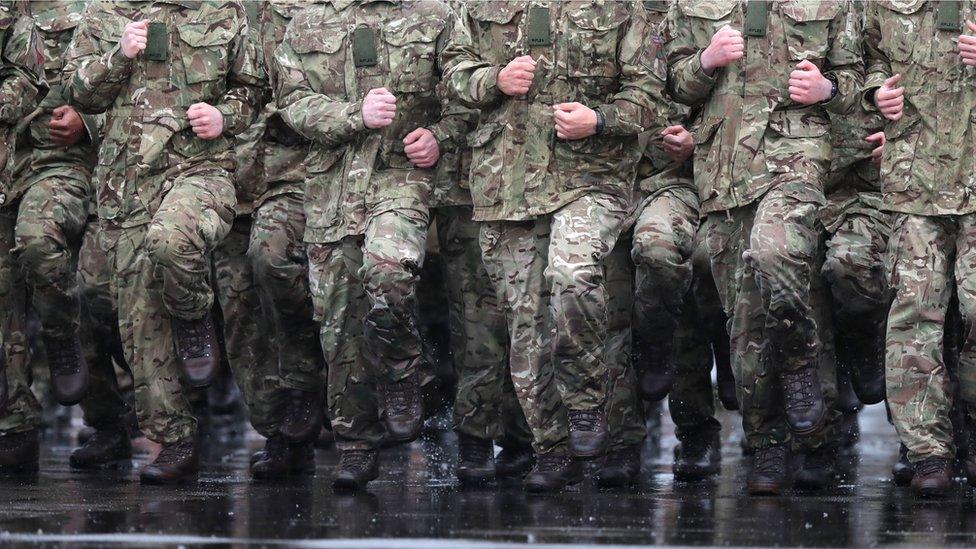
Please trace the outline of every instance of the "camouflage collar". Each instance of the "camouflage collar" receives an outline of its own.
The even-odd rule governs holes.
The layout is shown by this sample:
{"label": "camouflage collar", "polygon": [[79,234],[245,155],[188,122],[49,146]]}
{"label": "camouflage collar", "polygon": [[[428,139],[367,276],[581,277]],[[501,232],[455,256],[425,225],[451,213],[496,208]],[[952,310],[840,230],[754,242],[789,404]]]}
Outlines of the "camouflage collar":
{"label": "camouflage collar", "polygon": [[342,11],[351,5],[356,4],[362,4],[378,2],[386,2],[394,4],[399,4],[401,0],[330,0],[336,11]]}

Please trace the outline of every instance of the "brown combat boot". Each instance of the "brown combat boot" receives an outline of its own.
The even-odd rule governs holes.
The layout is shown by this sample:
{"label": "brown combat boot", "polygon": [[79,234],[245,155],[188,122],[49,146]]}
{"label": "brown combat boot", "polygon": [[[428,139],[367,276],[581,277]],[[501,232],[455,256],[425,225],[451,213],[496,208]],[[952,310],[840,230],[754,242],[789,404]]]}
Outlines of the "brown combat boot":
{"label": "brown combat boot", "polygon": [[757,449],[753,456],[753,464],[747,479],[747,490],[750,495],[779,495],[783,490],[787,480],[787,467],[788,449],[782,445],[775,445]]}
{"label": "brown combat boot", "polygon": [[596,482],[599,487],[606,488],[611,488],[629,486],[637,483],[641,469],[641,444],[636,444],[608,452],[604,458],[596,474]]}
{"label": "brown combat boot", "polygon": [[948,494],[951,487],[950,460],[942,457],[930,457],[914,464],[914,476],[911,482],[911,487],[916,496],[925,498],[934,497],[942,497]]}
{"label": "brown combat boot", "polygon": [[418,372],[414,372],[404,379],[394,383],[384,383],[382,389],[384,409],[384,422],[390,439],[397,442],[411,442],[419,438],[423,425],[423,409]]}
{"label": "brown combat boot", "polygon": [[366,484],[379,477],[378,454],[376,450],[341,450],[335,478],[332,483],[335,491],[352,491],[364,489]]}
{"label": "brown combat boot", "polygon": [[290,442],[296,443],[312,441],[320,434],[325,416],[323,404],[324,398],[324,390],[306,391],[291,389],[286,392],[286,409],[284,422],[280,428],[281,435]]}
{"label": "brown combat boot", "polygon": [[797,369],[780,373],[787,419],[792,432],[799,436],[807,436],[819,431],[823,426],[826,420],[827,412],[822,393],[818,370],[813,361]]}
{"label": "brown combat boot", "polygon": [[568,446],[573,457],[584,459],[590,459],[604,455],[609,441],[609,433],[606,415],[602,408],[591,410],[568,410],[569,430]]}
{"label": "brown combat boot", "polygon": [[682,437],[682,441],[676,449],[673,466],[673,474],[675,479],[681,481],[695,481],[704,479],[718,474],[720,470],[721,458],[721,446],[719,432],[696,432]]}
{"label": "brown combat boot", "polygon": [[583,472],[581,464],[565,453],[550,452],[536,456],[536,465],[526,477],[524,481],[525,490],[532,493],[557,492],[569,485],[579,483],[583,478]]}
{"label": "brown combat boot", "polygon": [[315,474],[314,449],[314,444],[310,441],[294,444],[290,444],[279,436],[268,439],[265,450],[261,452],[260,458],[252,463],[251,468],[252,477],[257,480],[269,480],[286,478],[290,476],[311,475]]}
{"label": "brown combat boot", "polygon": [[199,464],[194,441],[190,438],[176,443],[164,445],[156,459],[151,463],[145,466],[140,473],[140,483],[145,484],[171,484],[183,482],[195,479],[199,469]]}
{"label": "brown combat boot", "polygon": [[0,476],[24,474],[37,472],[39,468],[39,445],[37,429],[22,432],[0,435]]}
{"label": "brown combat boot", "polygon": [[88,367],[83,355],[80,342],[77,336],[65,338],[58,338],[43,336],[51,378],[52,391],[57,401],[64,406],[70,406],[79,403],[87,393],[90,381]]}
{"label": "brown combat boot", "polygon": [[186,320],[173,317],[171,322],[178,359],[187,382],[194,388],[204,388],[209,386],[219,371],[220,363],[220,353],[216,330],[209,311],[203,318],[195,320]]}
{"label": "brown combat boot", "polygon": [[73,451],[69,459],[70,466],[75,469],[121,469],[131,467],[132,449],[129,433],[122,425],[115,429],[96,429],[81,447]]}
{"label": "brown combat boot", "polygon": [[899,458],[892,467],[892,474],[895,484],[902,487],[909,486],[911,483],[915,473],[914,467],[908,458],[908,451],[906,446],[900,444],[899,453]]}

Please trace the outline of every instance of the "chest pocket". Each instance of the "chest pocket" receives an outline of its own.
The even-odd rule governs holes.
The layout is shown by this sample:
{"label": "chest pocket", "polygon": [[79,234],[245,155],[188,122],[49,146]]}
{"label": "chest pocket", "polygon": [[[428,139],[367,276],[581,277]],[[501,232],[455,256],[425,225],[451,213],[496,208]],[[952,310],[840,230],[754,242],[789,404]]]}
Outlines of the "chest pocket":
{"label": "chest pocket", "polygon": [[434,26],[420,26],[408,21],[401,21],[397,27],[387,27],[382,38],[388,44],[390,71],[394,78],[392,85],[394,91],[410,93],[431,92],[436,84],[436,41],[440,31]]}
{"label": "chest pocket", "polygon": [[477,2],[469,4],[469,15],[479,23],[480,40],[483,44],[479,49],[492,64],[505,64],[515,57],[527,52],[527,42],[517,16],[524,10],[520,3],[510,2]]}
{"label": "chest pocket", "polygon": [[714,33],[726,24],[732,24],[736,28],[741,28],[741,24],[737,25],[733,24],[733,12],[740,0],[718,0],[707,2],[703,2],[699,0],[678,0],[678,7],[682,14],[688,18],[691,24],[687,25],[693,35],[694,44],[698,47],[703,48],[708,46]]}
{"label": "chest pocket", "polygon": [[793,0],[780,5],[789,56],[790,60],[797,61],[806,60],[815,61],[826,57],[830,47],[829,32],[830,22],[837,16],[841,8],[841,3],[829,1]]}
{"label": "chest pocket", "polygon": [[179,26],[179,37],[187,48],[181,55],[184,66],[186,83],[190,85],[221,80],[225,77],[229,69],[230,43],[234,37],[234,33],[229,29],[221,27],[212,27],[210,23],[193,23]]}
{"label": "chest pocket", "polygon": [[880,48],[892,61],[904,63],[912,60],[916,43],[930,42],[934,37],[934,28],[931,16],[926,18],[926,12],[921,10],[925,5],[925,0],[889,0],[881,3],[885,9],[893,11],[898,15],[885,18],[886,24],[881,26]]}
{"label": "chest pocket", "polygon": [[291,43],[294,50],[300,57],[306,75],[313,90],[326,95],[335,99],[343,99],[346,95],[345,73],[346,59],[348,48],[344,47],[347,35],[347,30],[344,26],[334,25],[308,31],[294,38]]}
{"label": "chest pocket", "polygon": [[566,42],[567,68],[569,77],[614,77],[618,74],[617,49],[621,28],[628,18],[628,5],[623,2],[611,2],[597,10],[592,8],[583,8],[568,15],[569,23],[567,27]]}

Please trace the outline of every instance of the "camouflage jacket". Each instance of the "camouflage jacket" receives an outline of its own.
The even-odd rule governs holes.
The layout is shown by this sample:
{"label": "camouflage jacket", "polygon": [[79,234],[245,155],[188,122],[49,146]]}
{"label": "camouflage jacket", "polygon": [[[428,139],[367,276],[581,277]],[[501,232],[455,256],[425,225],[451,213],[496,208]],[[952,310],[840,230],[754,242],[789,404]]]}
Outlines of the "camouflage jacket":
{"label": "camouflage jacket", "polygon": [[23,130],[24,122],[36,108],[43,93],[44,84],[42,78],[44,58],[39,39],[26,9],[28,3],[9,0],[0,0],[0,205],[13,204],[24,190],[21,185],[14,186],[14,174],[23,168],[21,158],[15,158],[15,150],[20,140],[15,137]]}
{"label": "camouflage jacket", "polygon": [[[663,150],[663,143],[660,133],[664,128],[657,127],[639,136],[640,148],[643,152],[637,171],[638,188],[642,195],[654,195],[667,190],[679,187],[696,191],[693,175],[691,160],[678,165]],[[653,48],[653,55],[646,56],[652,70],[663,82],[667,77],[667,63],[663,48],[663,27],[671,0],[645,0],[643,3],[648,14],[649,30],[647,47]],[[668,125],[680,124],[690,131],[693,122],[691,109],[672,100],[666,94],[665,99],[668,106]],[[697,208],[697,199],[693,205]]]}
{"label": "camouflage jacket", "polygon": [[[106,113],[105,129],[93,178],[98,194],[98,217],[136,226],[149,221],[178,174],[220,166],[232,171],[234,167],[231,137],[245,130],[253,121],[264,89],[264,75],[252,43],[246,39],[247,26],[244,8],[237,1],[159,0],[151,2],[95,0],[91,3],[72,40],[62,78],[63,92],[71,104],[85,113]],[[125,24],[140,19],[163,23],[167,29],[166,61],[152,61],[141,54],[132,60],[123,56],[119,44]],[[200,101],[215,106],[224,116],[224,134],[213,140],[201,140],[192,132],[186,114],[187,107]]]}
{"label": "camouflage jacket", "polygon": [[29,4],[32,17],[44,51],[44,77],[49,89],[40,105],[41,111],[30,123],[27,134],[22,142],[25,146],[18,151],[18,156],[22,153],[29,157],[27,167],[18,176],[18,185],[22,188],[27,188],[39,181],[55,176],[71,178],[89,183],[91,178],[91,172],[96,160],[96,149],[101,129],[102,116],[81,114],[86,133],[77,144],[69,147],[62,147],[52,142],[49,127],[52,111],[56,108],[65,105],[60,82],[63,60],[74,30],[80,23],[88,0],[32,0]]}
{"label": "camouflage jacket", "polygon": [[[637,134],[662,125],[667,108],[661,103],[665,83],[649,69],[644,41],[648,34],[646,13],[640,3],[602,0],[521,0],[473,2],[466,6],[452,40],[443,55],[450,91],[468,106],[482,110],[478,129],[468,137],[472,150],[471,185],[476,220],[525,220],[550,213],[588,193],[599,192],[632,197],[639,155]],[[556,139],[552,105],[577,101],[602,112],[606,125],[603,134],[572,141]],[[529,54],[538,62],[531,90],[524,97],[506,97],[496,86],[498,74],[512,59]]]}
{"label": "camouflage jacket", "polygon": [[[247,213],[268,199],[282,194],[303,192],[305,175],[304,161],[309,151],[311,143],[300,136],[282,121],[269,89],[264,106],[255,124],[237,138],[235,153],[237,164],[235,179],[238,192],[238,213]],[[250,26],[250,36],[254,39],[263,66],[270,67],[275,51],[283,40],[287,26],[295,15],[312,4],[307,0],[271,0],[262,2],[250,2],[246,5],[253,20]]]}
{"label": "camouflage jacket", "polygon": [[[704,214],[748,205],[766,194],[773,182],[773,175],[801,170],[826,173],[831,155],[829,112],[844,114],[856,107],[863,76],[860,49],[849,0],[776,0],[769,3],[764,36],[745,36],[746,50],[744,58],[708,75],[701,69],[700,56],[716,31],[726,24],[740,31],[744,30],[746,0],[678,0],[669,13],[665,34],[671,90],[676,99],[688,105],[702,106],[702,122],[696,133],[695,174]],[[838,94],[827,103],[804,106],[791,101],[788,90],[789,75],[801,60],[809,60],[837,80]],[[822,203],[822,189],[812,189],[807,185],[795,185],[785,191],[802,195],[797,198]]]}
{"label": "camouflage jacket", "polygon": [[[436,86],[442,76],[437,58],[446,40],[452,20],[447,5],[431,0],[408,2],[377,0],[360,2],[333,0],[303,11],[293,19],[273,63],[276,97],[280,115],[289,126],[315,143],[308,160],[305,194],[307,222],[305,237],[308,242],[335,242],[346,236],[364,234],[366,221],[376,214],[399,208],[428,209],[434,172],[415,168],[405,156],[403,137],[420,126],[430,129],[444,148],[466,133],[464,117],[443,114]],[[366,129],[361,113],[362,100],[370,89],[383,87],[397,97],[397,114],[392,124],[380,130]],[[374,43],[375,63],[357,63],[354,34],[360,28],[369,28]]]}
{"label": "camouflage jacket", "polygon": [[964,66],[957,50],[959,34],[970,34],[964,23],[976,19],[974,1],[948,2],[959,9],[958,28],[939,30],[937,11],[940,3],[920,0],[869,1],[865,17],[865,48],[866,54],[865,109],[874,110],[873,93],[890,76],[901,73],[905,102],[903,118],[896,122],[887,122],[885,130],[888,139],[881,167],[883,206],[886,210],[922,215],[970,214],[976,211],[976,68]]}

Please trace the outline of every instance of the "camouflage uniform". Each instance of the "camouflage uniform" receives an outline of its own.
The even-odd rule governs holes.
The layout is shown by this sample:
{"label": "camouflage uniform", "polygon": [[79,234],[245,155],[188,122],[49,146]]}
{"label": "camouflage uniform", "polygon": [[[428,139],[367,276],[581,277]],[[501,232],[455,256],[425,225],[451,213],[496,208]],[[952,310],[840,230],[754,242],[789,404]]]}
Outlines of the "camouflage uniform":
{"label": "camouflage uniform", "polygon": [[[764,36],[746,37],[746,57],[707,76],[701,67],[699,55],[722,25],[743,28],[746,4],[736,0],[678,1],[669,13],[666,34],[671,92],[677,101],[703,107],[702,122],[696,134],[695,170],[713,274],[726,312],[731,315],[730,338],[747,440],[753,449],[783,443],[790,439],[777,372],[819,363],[830,371],[820,373],[824,396],[830,410],[833,386],[832,362],[821,361],[819,329],[813,317],[811,290],[820,274],[815,270],[821,238],[816,210],[824,204],[823,184],[831,155],[827,112],[846,113],[854,107],[861,79],[859,49],[846,2],[800,2],[791,0],[769,4]],[[800,60],[809,60],[837,79],[838,94],[826,103],[803,107],[791,101],[787,89],[788,76]],[[828,428],[808,442],[817,448],[830,436]]]}
{"label": "camouflage uniform", "polygon": [[[262,91],[263,72],[246,37],[247,24],[241,3],[174,0],[150,2],[92,2],[72,40],[62,81],[70,104],[87,113],[107,112],[105,130],[93,178],[101,227],[98,244],[107,251],[112,273],[111,285],[120,313],[120,327],[126,359],[133,371],[140,427],[149,438],[168,445],[194,435],[196,423],[185,396],[175,355],[170,316],[192,320],[206,315],[214,302],[209,283],[209,255],[231,229],[236,201],[230,174],[234,167],[230,137],[249,127]],[[125,23],[141,19],[166,24],[167,61],[125,58],[118,46]],[[185,109],[197,102],[211,103],[223,114],[224,135],[209,141],[197,138],[190,128]]]}
{"label": "camouflage uniform", "polygon": [[[604,358],[608,319],[605,260],[614,247],[632,210],[637,135],[654,125],[664,83],[646,68],[643,43],[648,25],[640,4],[561,2],[548,7],[550,44],[530,47],[527,41],[529,2],[476,2],[468,6],[445,57],[451,91],[469,106],[483,111],[478,129],[468,137],[473,150],[471,182],[475,219],[484,222],[480,239],[486,267],[505,303],[509,321],[511,369],[517,392],[533,433],[536,453],[562,450],[567,438],[566,410],[602,410],[607,404],[609,367]],[[572,142],[556,141],[552,113],[553,104],[578,100],[600,110],[606,121],[604,134]],[[539,60],[532,87],[524,100],[506,99],[496,87],[497,74],[509,61],[525,53]],[[552,52],[567,52],[555,59]]]}
{"label": "camouflage uniform", "polygon": [[874,110],[872,94],[890,76],[901,73],[904,92],[904,113],[900,121],[884,123],[887,140],[880,171],[883,210],[892,212],[892,233],[888,249],[887,272],[894,297],[887,318],[886,390],[892,420],[912,462],[934,457],[953,459],[955,450],[950,415],[952,404],[949,377],[943,357],[943,336],[953,288],[957,292],[965,335],[959,359],[960,396],[971,419],[976,416],[976,278],[976,203],[973,192],[976,187],[976,147],[973,142],[976,75],[971,67],[964,66],[956,48],[959,34],[971,34],[962,22],[976,19],[976,7],[971,0],[952,4],[959,9],[957,24],[950,30],[941,30],[936,22],[941,3],[916,0],[869,2],[865,14],[865,53],[867,60],[864,108]]}
{"label": "camouflage uniform", "polygon": [[15,245],[16,206],[25,189],[15,182],[15,177],[25,166],[30,155],[17,153],[15,148],[22,139],[18,135],[23,128],[22,120],[36,108],[42,95],[43,56],[40,42],[28,13],[26,3],[3,1],[0,5],[0,133],[0,237],[0,338],[6,354],[6,371],[0,370],[0,375],[7,376],[9,400],[7,409],[0,418],[0,433],[33,430],[40,424],[40,408],[29,387],[29,362],[25,329],[27,292],[21,272],[11,253]]}
{"label": "camouflage uniform", "polygon": [[[304,237],[308,246],[312,299],[328,370],[328,401],[333,428],[342,449],[374,449],[385,431],[378,420],[375,384],[377,377],[393,384],[416,373],[422,354],[416,316],[416,278],[424,259],[433,171],[414,168],[403,151],[403,137],[418,127],[428,127],[441,143],[450,143],[465,132],[465,117],[441,115],[441,104],[434,88],[441,75],[437,57],[449,32],[450,14],[448,7],[438,1],[362,3],[331,1],[310,8],[294,18],[274,59],[276,94],[280,116],[290,127],[315,144],[308,158],[305,194],[307,222]],[[397,116],[392,124],[378,131],[365,129],[361,112],[362,99],[370,89],[384,87],[397,97]],[[352,28],[371,27],[377,45],[375,64],[355,67]]]}

